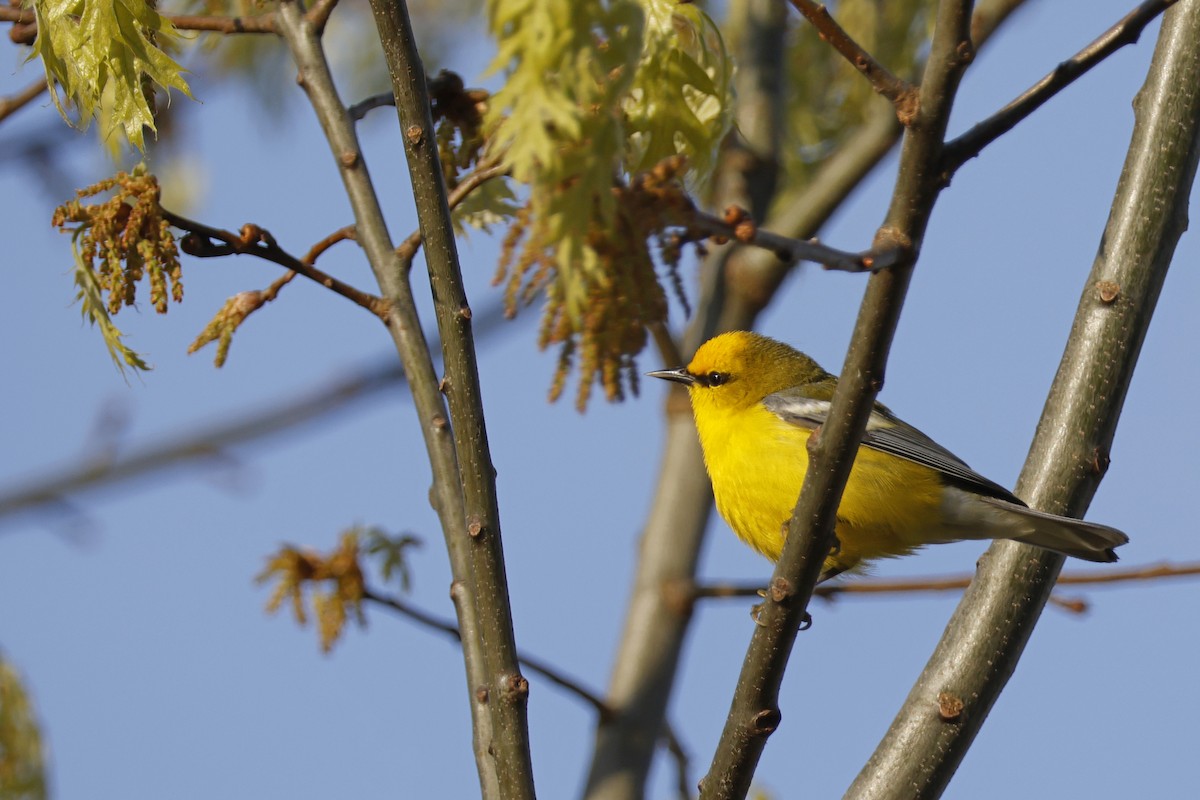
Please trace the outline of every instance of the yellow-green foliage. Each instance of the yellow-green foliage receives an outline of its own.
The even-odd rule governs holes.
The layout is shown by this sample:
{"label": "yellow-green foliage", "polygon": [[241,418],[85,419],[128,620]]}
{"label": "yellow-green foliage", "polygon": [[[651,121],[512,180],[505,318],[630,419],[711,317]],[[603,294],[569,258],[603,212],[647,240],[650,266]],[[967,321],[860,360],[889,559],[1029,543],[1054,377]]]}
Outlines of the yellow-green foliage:
{"label": "yellow-green foliage", "polygon": [[40,731],[33,712],[32,704],[18,673],[0,654],[0,798],[7,800],[44,800],[47,796],[45,773],[45,760]]}
{"label": "yellow-green foliage", "polygon": [[508,281],[509,314],[515,313],[517,300],[544,291],[546,302],[540,343],[561,345],[560,370],[551,396],[561,391],[563,371],[578,352],[582,369],[580,405],[585,403],[593,380],[600,380],[610,400],[622,396],[623,376],[634,375],[632,357],[644,347],[646,325],[665,320],[667,304],[656,279],[647,237],[668,227],[671,214],[641,207],[636,221],[618,204],[629,176],[679,154],[704,171],[713,161],[730,119],[729,66],[717,30],[697,7],[668,0],[609,0],[603,3],[568,0],[490,0],[486,9],[499,51],[492,69],[507,71],[507,84],[489,102],[490,151],[500,156],[517,182],[526,186],[528,200],[509,235],[498,281]]}
{"label": "yellow-green foliage", "polygon": [[712,172],[719,142],[728,130],[732,119],[731,86],[732,68],[721,36],[712,20],[695,4],[653,0],[643,3],[646,11],[647,33],[631,91],[622,104],[631,134],[631,148],[625,159],[628,172],[646,171],[664,159],[676,155],[686,155],[692,181],[701,182]]}
{"label": "yellow-green foliage", "polygon": [[[153,84],[177,90],[191,97],[181,66],[161,50],[157,41],[177,35],[172,25],[144,0],[37,0],[33,3],[39,32],[31,56],[41,56],[55,105],[66,120],[85,129],[102,110],[107,123],[103,135],[108,141],[120,127],[131,144],[144,150],[143,128],[156,130],[152,108]],[[73,122],[59,93],[59,86],[79,114]]]}

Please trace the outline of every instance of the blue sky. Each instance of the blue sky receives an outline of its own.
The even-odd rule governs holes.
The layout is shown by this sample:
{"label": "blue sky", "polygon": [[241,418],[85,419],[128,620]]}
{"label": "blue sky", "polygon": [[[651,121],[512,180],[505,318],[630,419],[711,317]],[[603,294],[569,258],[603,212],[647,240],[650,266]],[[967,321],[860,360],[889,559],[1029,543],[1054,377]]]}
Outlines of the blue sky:
{"label": "blue sky", "polygon": [[[59,798],[360,797],[468,797],[477,794],[461,658],[455,645],[372,608],[367,631],[351,630],[331,657],[318,653],[314,631],[262,612],[268,593],[252,579],[282,541],[330,549],[344,526],[363,522],[415,533],[427,542],[413,557],[413,602],[449,618],[448,571],[436,521],[427,503],[428,470],[411,405],[398,388],[296,436],[231,451],[228,460],[127,491],[76,498],[66,514],[3,520],[0,536],[0,647],[27,677],[51,747],[54,794]],[[1020,468],[1105,222],[1133,122],[1131,103],[1150,58],[1157,25],[961,170],[937,205],[893,349],[883,401],[994,480],[1011,486]],[[129,448],[278,401],[391,354],[379,323],[344,300],[299,279],[237,334],[226,368],[214,370],[210,350],[188,357],[185,348],[229,294],[269,284],[278,268],[249,258],[185,262],[186,301],[164,317],[126,312],[117,320],[156,370],[126,384],[72,304],[69,243],[47,223],[58,198],[9,160],[0,171],[9,305],[0,322],[6,365],[0,391],[0,487],[93,455],[99,419],[116,408],[129,419],[120,441]],[[660,455],[663,387],[646,385],[640,397],[612,407],[596,401],[586,414],[544,401],[556,356],[535,350],[534,312],[481,338],[480,361],[519,645],[602,690],[623,619],[638,538]],[[947,797],[1081,796],[1104,798],[1173,794],[1193,784],[1197,583],[1181,580],[1083,591],[1093,607],[1083,619],[1048,609],[1013,679],[948,791]],[[769,742],[757,779],[774,797],[837,796],[849,784],[906,695],[955,606],[949,598],[849,599],[815,609],[816,625],[800,638],[782,694],[783,725]],[[1128,531],[1124,564],[1198,560],[1192,499],[1200,434],[1191,423],[1200,253],[1194,233],[1184,234],[1128,396],[1108,473],[1087,517]],[[264,122],[258,96],[198,81],[192,87],[204,105],[188,116],[197,172],[194,217],[229,229],[254,220],[295,253],[351,220],[349,208],[315,121],[290,79],[277,90],[296,95],[281,123]],[[965,78],[951,126],[960,132],[1011,98],[1129,9],[1110,0],[1033,3],[982,53]],[[746,602],[720,601],[698,610],[670,716],[702,776],[721,728],[751,629]],[[865,279],[806,267],[790,279],[760,327],[839,369]],[[585,775],[594,720],[589,709],[533,677],[530,715],[539,792],[548,799],[575,795]],[[415,228],[393,114],[377,110],[360,131],[397,240]],[[895,161],[889,161],[834,219],[821,238],[849,250],[867,245],[888,200]],[[714,520],[701,567],[706,579],[763,580],[771,567]],[[876,569],[889,577],[970,571],[982,544],[940,546]],[[476,235],[462,246],[463,267],[476,310],[494,303],[495,242]],[[369,272],[354,245],[341,245],[321,259],[322,268],[370,289]],[[110,171],[80,146],[64,176],[84,184]],[[3,143],[56,113],[44,102],[0,126]],[[15,54],[0,86],[6,96],[35,76]],[[474,48],[446,61],[477,83],[482,60]],[[651,797],[669,797],[673,778],[664,760],[653,775]]]}

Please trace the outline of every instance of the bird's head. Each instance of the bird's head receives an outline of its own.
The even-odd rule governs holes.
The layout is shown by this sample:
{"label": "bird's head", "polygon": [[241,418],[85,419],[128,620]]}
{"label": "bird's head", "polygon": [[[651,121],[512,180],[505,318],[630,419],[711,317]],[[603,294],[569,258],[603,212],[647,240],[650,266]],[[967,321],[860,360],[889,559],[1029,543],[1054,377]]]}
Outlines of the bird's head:
{"label": "bird's head", "polygon": [[651,376],[682,383],[688,386],[693,405],[729,411],[750,407],[762,401],[766,396],[790,387],[824,381],[832,377],[806,355],[785,344],[753,332],[733,331],[716,336],[701,346],[687,366],[679,369],[650,372]]}

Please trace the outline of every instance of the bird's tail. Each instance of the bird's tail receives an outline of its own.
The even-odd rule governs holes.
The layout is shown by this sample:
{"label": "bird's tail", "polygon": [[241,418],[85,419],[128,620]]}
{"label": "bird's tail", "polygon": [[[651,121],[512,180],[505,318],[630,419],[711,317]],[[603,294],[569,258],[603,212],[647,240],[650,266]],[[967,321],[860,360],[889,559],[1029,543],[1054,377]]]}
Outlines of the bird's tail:
{"label": "bird's tail", "polygon": [[979,497],[979,499],[996,509],[1003,511],[1004,526],[1012,532],[1001,537],[1038,546],[1065,555],[1089,561],[1104,563],[1117,561],[1118,557],[1113,549],[1128,542],[1130,537],[1115,528],[1071,518],[1054,515],[996,498]]}

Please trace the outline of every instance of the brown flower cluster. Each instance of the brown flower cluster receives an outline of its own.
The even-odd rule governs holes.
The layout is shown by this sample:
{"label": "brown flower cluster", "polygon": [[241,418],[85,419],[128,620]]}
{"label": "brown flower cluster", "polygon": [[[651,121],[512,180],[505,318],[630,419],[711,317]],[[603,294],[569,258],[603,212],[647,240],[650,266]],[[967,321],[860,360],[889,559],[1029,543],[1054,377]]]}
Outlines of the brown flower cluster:
{"label": "brown flower cluster", "polygon": [[[316,614],[321,647],[324,652],[329,652],[344,630],[349,614],[353,613],[360,626],[365,624],[362,606],[365,590],[364,578],[359,562],[358,534],[354,529],[342,534],[338,547],[327,555],[284,545],[270,560],[266,567],[256,578],[257,582],[278,581],[265,609],[270,613],[276,613],[286,599],[290,601],[297,622],[302,625],[307,623],[304,595],[305,587],[311,588],[313,608]],[[329,584],[324,592],[316,587]]]}
{"label": "brown flower cluster", "polygon": [[[78,197],[56,208],[51,223],[74,236],[79,264],[93,273],[96,284],[107,296],[107,313],[115,315],[122,307],[136,304],[137,283],[148,276],[150,287],[150,302],[158,313],[166,313],[169,299],[182,302],[183,288],[178,250],[169,225],[162,216],[159,185],[156,176],[139,169],[130,174],[123,172],[77,191]],[[108,199],[89,204],[83,200],[112,191]]]}
{"label": "brown flower cluster", "polygon": [[576,362],[581,380],[575,403],[583,411],[595,383],[601,384],[609,401],[622,400],[627,389],[636,394],[638,373],[634,360],[647,343],[647,326],[666,321],[668,302],[655,260],[661,261],[668,281],[682,305],[687,306],[677,269],[693,207],[680,181],[687,165],[682,157],[672,157],[612,189],[615,201],[614,219],[606,225],[597,219],[589,233],[587,246],[599,267],[582,268],[562,263],[557,243],[543,240],[531,224],[533,212],[529,205],[522,209],[504,239],[502,253],[494,283],[505,287],[506,312],[510,317],[543,292],[546,298],[539,337],[539,347],[560,346],[559,362],[550,392],[551,401],[558,399]]}

